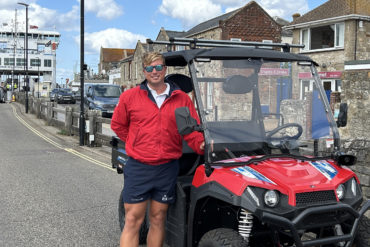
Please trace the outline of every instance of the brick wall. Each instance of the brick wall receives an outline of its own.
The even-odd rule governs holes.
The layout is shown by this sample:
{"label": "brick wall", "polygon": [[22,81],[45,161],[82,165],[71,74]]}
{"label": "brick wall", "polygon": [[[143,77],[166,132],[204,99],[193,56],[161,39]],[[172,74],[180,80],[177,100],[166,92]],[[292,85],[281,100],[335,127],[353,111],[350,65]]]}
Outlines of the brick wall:
{"label": "brick wall", "polygon": [[257,3],[252,3],[245,8],[221,24],[222,32],[222,36],[221,36],[223,40],[230,40],[230,38],[240,38],[244,41],[246,40],[250,41],[254,41],[271,40],[274,42],[281,42],[281,28]]}

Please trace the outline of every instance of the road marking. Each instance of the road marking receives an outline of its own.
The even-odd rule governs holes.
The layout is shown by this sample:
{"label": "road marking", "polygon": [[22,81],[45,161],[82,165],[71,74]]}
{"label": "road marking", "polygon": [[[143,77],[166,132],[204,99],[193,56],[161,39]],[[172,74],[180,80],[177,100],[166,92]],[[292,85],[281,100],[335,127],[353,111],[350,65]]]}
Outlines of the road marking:
{"label": "road marking", "polygon": [[114,171],[116,170],[111,167],[112,166],[105,163],[92,158],[75,150],[71,148],[66,148],[64,147],[60,144],[54,141],[43,134],[31,126],[23,119],[19,116],[17,112],[15,106],[11,105],[14,114],[17,119],[25,126],[29,129],[35,134],[49,143],[56,147],[74,155],[79,157],[96,165],[106,168],[110,170]]}

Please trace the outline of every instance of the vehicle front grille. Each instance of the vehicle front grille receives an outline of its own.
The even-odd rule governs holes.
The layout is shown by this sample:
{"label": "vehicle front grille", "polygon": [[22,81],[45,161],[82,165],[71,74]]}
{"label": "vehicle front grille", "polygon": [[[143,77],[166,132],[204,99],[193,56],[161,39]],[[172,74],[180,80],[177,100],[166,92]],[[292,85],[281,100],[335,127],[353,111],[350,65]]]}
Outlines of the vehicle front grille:
{"label": "vehicle front grille", "polygon": [[110,109],[114,109],[116,105],[114,104],[105,104],[104,103],[103,108]]}
{"label": "vehicle front grille", "polygon": [[328,190],[326,191],[319,191],[311,192],[297,193],[296,196],[296,206],[305,206],[315,204],[317,204],[332,203],[337,201],[334,190]]}

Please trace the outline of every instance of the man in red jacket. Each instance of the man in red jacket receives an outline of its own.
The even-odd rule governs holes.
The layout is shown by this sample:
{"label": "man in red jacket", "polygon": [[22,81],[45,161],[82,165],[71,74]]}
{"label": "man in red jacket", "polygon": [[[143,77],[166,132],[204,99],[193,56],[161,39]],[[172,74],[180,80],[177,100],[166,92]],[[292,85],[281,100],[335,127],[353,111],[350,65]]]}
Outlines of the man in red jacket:
{"label": "man in red jacket", "polygon": [[124,180],[123,199],[125,210],[125,223],[120,240],[120,245],[125,247],[138,246],[140,227],[144,219],[149,200],[150,206],[149,214],[150,226],[147,238],[148,247],[161,247],[164,241],[165,229],[164,224],[168,207],[175,199],[175,186],[179,167],[178,160],[182,154],[182,137],[195,152],[202,154],[204,147],[204,139],[202,133],[194,132],[183,137],[178,134],[175,117],[175,108],[187,106],[192,116],[200,123],[193,103],[187,94],[180,90],[177,85],[169,81],[165,81],[166,69],[163,54],[153,52],[143,55],[143,72],[146,79],[138,86],[123,93],[114,112],[111,123],[111,128],[125,144],[125,148],[129,158],[124,168]]}

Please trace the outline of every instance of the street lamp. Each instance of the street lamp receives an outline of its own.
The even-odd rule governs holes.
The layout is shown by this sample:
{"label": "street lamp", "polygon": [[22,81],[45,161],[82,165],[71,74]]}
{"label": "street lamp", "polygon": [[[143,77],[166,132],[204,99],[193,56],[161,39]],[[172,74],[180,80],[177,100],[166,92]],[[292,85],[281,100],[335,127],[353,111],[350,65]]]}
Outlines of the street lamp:
{"label": "street lamp", "polygon": [[26,84],[25,91],[26,95],[25,100],[25,112],[28,113],[28,89],[29,85],[28,76],[28,7],[29,5],[25,3],[21,2],[19,2],[17,3],[26,7],[26,26],[25,43],[25,76]]}

